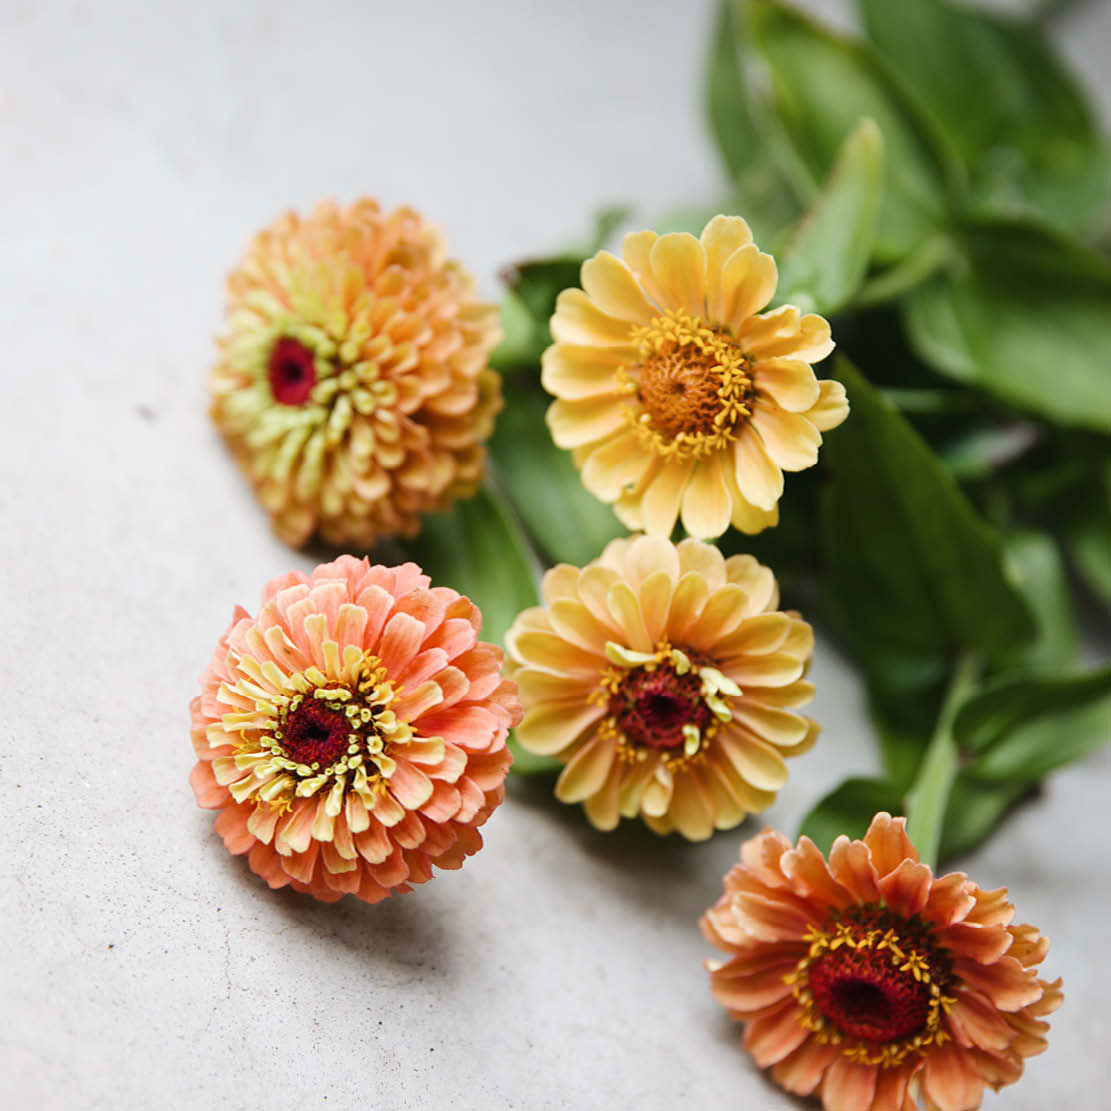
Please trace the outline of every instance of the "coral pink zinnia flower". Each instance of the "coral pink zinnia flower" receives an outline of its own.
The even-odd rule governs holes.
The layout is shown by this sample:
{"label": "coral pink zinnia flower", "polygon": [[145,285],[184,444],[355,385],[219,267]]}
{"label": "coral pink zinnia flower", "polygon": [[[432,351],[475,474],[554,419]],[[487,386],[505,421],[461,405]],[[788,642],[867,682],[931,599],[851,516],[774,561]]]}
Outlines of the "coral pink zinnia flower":
{"label": "coral pink zinnia flower", "polygon": [[788,776],[785,758],[807,751],[817,738],[818,725],[794,710],[813,696],[813,686],[804,679],[813,646],[812,629],[795,613],[778,611],[778,587],[771,571],[746,554],[725,559],[714,546],[690,538],[676,545],[663,537],[645,536],[612,541],[598,560],[581,569],[563,563],[548,572],[542,584],[546,605],[523,611],[506,637],[507,649],[526,713],[516,735],[521,745],[534,753],[554,755],[565,764],[555,789],[562,802],[583,802],[588,819],[600,830],[614,829],[620,818],[640,816],[657,833],[676,831],[694,841],[739,824],[748,812],[765,810]]}
{"label": "coral pink zinnia flower", "polygon": [[770,828],[742,845],[740,862],[725,876],[725,893],[701,920],[704,934],[730,958],[710,964],[713,994],[732,1016],[748,1023],[743,1043],[760,1067],[771,1067],[774,1079],[787,1090],[804,1096],[818,1091],[825,1111],[909,1111],[921,1097],[930,1111],[972,1111],[980,1106],[984,1085],[997,1089],[1020,1078],[1026,1058],[1046,1049],[1047,1016],[1061,1003],[1060,982],[1038,980],[1037,970],[1050,944],[1032,925],[1011,925],[1015,911],[1004,890],[984,891],[960,872],[935,878],[905,834],[905,819],[877,813],[863,841],[836,838],[827,862],[810,839],[802,836],[795,847]]}
{"label": "coral pink zinnia flower", "polygon": [[369,548],[378,536],[417,534],[420,514],[443,510],[457,497],[472,495],[483,478],[484,447],[501,404],[500,377],[487,367],[487,357],[501,335],[496,306],[475,301],[473,281],[457,262],[447,259],[444,238],[409,207],[385,213],[373,199],[362,199],[346,207],[324,202],[305,218],[291,212],[255,237],[241,266],[229,277],[228,329],[211,382],[212,416],[273,519],[275,530],[289,543],[300,545],[316,532],[333,544]]}
{"label": "coral pink zinnia flower", "polygon": [[478,830],[504,796],[504,779],[511,760],[504,740],[521,715],[514,684],[500,675],[501,650],[477,640],[482,615],[470,601],[447,587],[433,587],[414,563],[388,568],[346,555],[307,574],[293,572],[266,585],[257,619],[238,607],[202,680],[202,695],[192,701],[192,740],[199,759],[190,778],[200,806],[221,811],[214,826],[231,853],[248,853],[249,866],[275,888],[287,885],[329,902],[349,893],[372,903],[430,878],[432,867],[457,868],[483,844]]}

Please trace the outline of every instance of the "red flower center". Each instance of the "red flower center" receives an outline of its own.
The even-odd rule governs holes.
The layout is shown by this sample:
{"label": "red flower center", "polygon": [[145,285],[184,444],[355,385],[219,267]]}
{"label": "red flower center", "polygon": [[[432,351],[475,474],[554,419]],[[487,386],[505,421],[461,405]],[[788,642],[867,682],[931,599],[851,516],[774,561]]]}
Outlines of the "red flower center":
{"label": "red flower center", "polygon": [[280,743],[286,755],[296,763],[310,767],[317,764],[321,770],[329,767],[347,751],[352,726],[345,715],[322,704],[317,700],[309,698],[305,700],[288,716]]}
{"label": "red flower center", "polygon": [[714,718],[701,693],[701,680],[693,674],[678,675],[669,664],[661,664],[651,671],[641,668],[631,670],[611,699],[611,712],[621,732],[631,744],[666,749],[681,747],[685,742],[683,726],[693,724],[703,733]]}
{"label": "red flower center", "polygon": [[276,343],[271,352],[268,365],[268,377],[274,399],[284,405],[300,405],[307,401],[316,382],[315,358],[313,352],[299,341],[291,337],[282,337]]}

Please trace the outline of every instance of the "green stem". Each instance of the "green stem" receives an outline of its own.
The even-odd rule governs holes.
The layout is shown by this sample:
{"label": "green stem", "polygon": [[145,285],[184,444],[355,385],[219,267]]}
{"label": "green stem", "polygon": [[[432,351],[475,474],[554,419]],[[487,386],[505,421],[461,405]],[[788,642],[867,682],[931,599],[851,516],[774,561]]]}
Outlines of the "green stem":
{"label": "green stem", "polygon": [[956,253],[955,245],[947,235],[938,234],[928,240],[914,253],[864,284],[851,301],[851,307],[866,307],[894,300],[921,284],[953,259]]}
{"label": "green stem", "polygon": [[952,725],[957,712],[976,682],[980,668],[980,660],[969,654],[963,654],[958,658],[934,731],[918,774],[907,795],[908,835],[915,845],[923,862],[936,870],[945,814],[950,792],[958,770],[959,756],[957,745],[952,733]]}

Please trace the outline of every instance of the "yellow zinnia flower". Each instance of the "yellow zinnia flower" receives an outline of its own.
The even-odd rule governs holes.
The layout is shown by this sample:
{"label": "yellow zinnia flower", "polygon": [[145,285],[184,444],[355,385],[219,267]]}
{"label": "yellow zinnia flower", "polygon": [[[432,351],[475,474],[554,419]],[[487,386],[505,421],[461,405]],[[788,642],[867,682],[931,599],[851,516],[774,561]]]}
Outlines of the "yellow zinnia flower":
{"label": "yellow zinnia flower", "polygon": [[664,537],[643,536],[612,541],[598,560],[581,569],[564,563],[548,571],[542,587],[546,605],[523,611],[506,636],[509,670],[517,682],[525,714],[515,736],[532,753],[556,756],[565,766],[556,785],[556,796],[567,803],[584,802],[588,819],[600,830],[614,829],[621,817],[640,817],[658,834],[674,831],[698,841],[768,807],[788,776],[784,757],[806,752],[817,738],[818,724],[794,711],[813,696],[813,686],[804,679],[813,647],[812,629],[795,613],[778,612],[778,589],[773,573],[746,554],[725,559],[715,547],[692,538],[675,545]]}
{"label": "yellow zinnia flower", "polygon": [[776,290],[777,270],[773,258],[757,249],[744,219],[719,215],[709,222],[698,239],[688,234],[630,233],[622,244],[623,260],[603,250],[582,265],[582,286],[561,293],[550,327],[555,342],[543,355],[542,384],[557,398],[548,411],[548,423],[556,444],[572,451],[586,488],[613,507],[627,527],[669,536],[678,516],[689,534],[705,538],[720,536],[730,524],[750,534],[777,523],[784,471],[799,471],[815,464],[823,431],[842,423],[848,411],[844,388],[836,381],[817,381],[810,365],[833,351],[829,325],[823,318],[788,305],[761,314]]}

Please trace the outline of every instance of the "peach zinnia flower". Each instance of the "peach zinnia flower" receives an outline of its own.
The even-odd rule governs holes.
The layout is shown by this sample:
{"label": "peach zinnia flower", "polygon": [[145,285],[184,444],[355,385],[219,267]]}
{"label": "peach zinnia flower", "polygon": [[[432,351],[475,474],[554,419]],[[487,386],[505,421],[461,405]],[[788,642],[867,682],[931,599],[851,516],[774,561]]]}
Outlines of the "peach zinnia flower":
{"label": "peach zinnia flower", "polygon": [[555,343],[544,353],[542,382],[558,398],[549,409],[548,422],[556,445],[571,449],[586,488],[613,507],[627,527],[669,536],[679,515],[688,534],[716,538],[730,525],[750,534],[777,523],[784,471],[799,471],[815,464],[822,431],[839,425],[849,410],[839,382],[816,380],[810,364],[826,357],[833,348],[827,321],[789,305],[762,314],[778,284],[775,261],[754,246],[748,224],[738,217],[716,216],[697,239],[688,234],[631,233],[623,239],[623,261],[603,250],[582,265],[582,288],[562,292],[550,325]]}
{"label": "peach zinnia flower", "polygon": [[288,885],[330,902],[349,892],[371,903],[430,879],[432,867],[457,868],[483,844],[478,829],[502,799],[510,757],[504,739],[521,714],[513,682],[500,677],[501,650],[476,640],[482,616],[472,603],[449,588],[433,587],[414,563],[388,568],[344,555],[306,575],[295,572],[266,585],[257,619],[239,607],[202,680],[202,695],[192,701],[192,740],[199,760],[190,778],[200,806],[221,811],[214,825],[231,853],[248,853],[249,866],[275,888]]}
{"label": "peach zinnia flower", "polygon": [[1010,925],[1015,912],[1003,889],[984,891],[960,872],[935,878],[905,834],[905,819],[877,813],[863,841],[836,838],[827,862],[810,839],[802,836],[795,848],[779,833],[767,829],[741,846],[741,862],[725,876],[725,893],[701,920],[704,934],[731,957],[710,965],[713,993],[732,1016],[748,1023],[743,1043],[760,1067],[771,1067],[774,1079],[789,1092],[804,1095],[819,1091],[825,1111],[905,1111],[916,1106],[920,1095],[933,1111],[970,1111],[980,1106],[984,1085],[997,1089],[1020,1078],[1025,1058],[1045,1050],[1048,1024],[1040,1019],[1061,1003],[1060,980],[1048,984],[1036,975],[1050,943],[1031,925]]}
{"label": "peach zinnia flower", "polygon": [[715,547],[691,538],[676,545],[659,536],[612,540],[599,559],[582,570],[564,563],[547,572],[542,586],[546,605],[523,611],[506,637],[511,666],[526,713],[516,735],[520,744],[533,753],[554,755],[565,764],[555,790],[562,802],[584,802],[588,819],[601,830],[614,829],[620,818],[640,816],[658,834],[676,830],[693,841],[740,823],[747,812],[765,810],[788,776],[784,757],[805,752],[817,739],[818,725],[792,710],[812,697],[814,687],[803,679],[814,644],[811,629],[797,614],[777,612],[778,590],[773,574],[747,554],[724,559]]}
{"label": "peach zinnia flower", "polygon": [[456,262],[446,260],[443,237],[408,207],[384,214],[375,201],[363,198],[346,208],[324,202],[306,219],[291,212],[256,236],[241,267],[229,277],[228,333],[222,340],[222,358],[211,377],[212,415],[285,540],[300,545],[317,532],[333,544],[370,547],[378,536],[417,534],[420,514],[445,509],[454,498],[474,493],[483,475],[484,448],[501,402],[499,377],[485,365],[501,334],[496,307],[473,300],[473,280]]}

